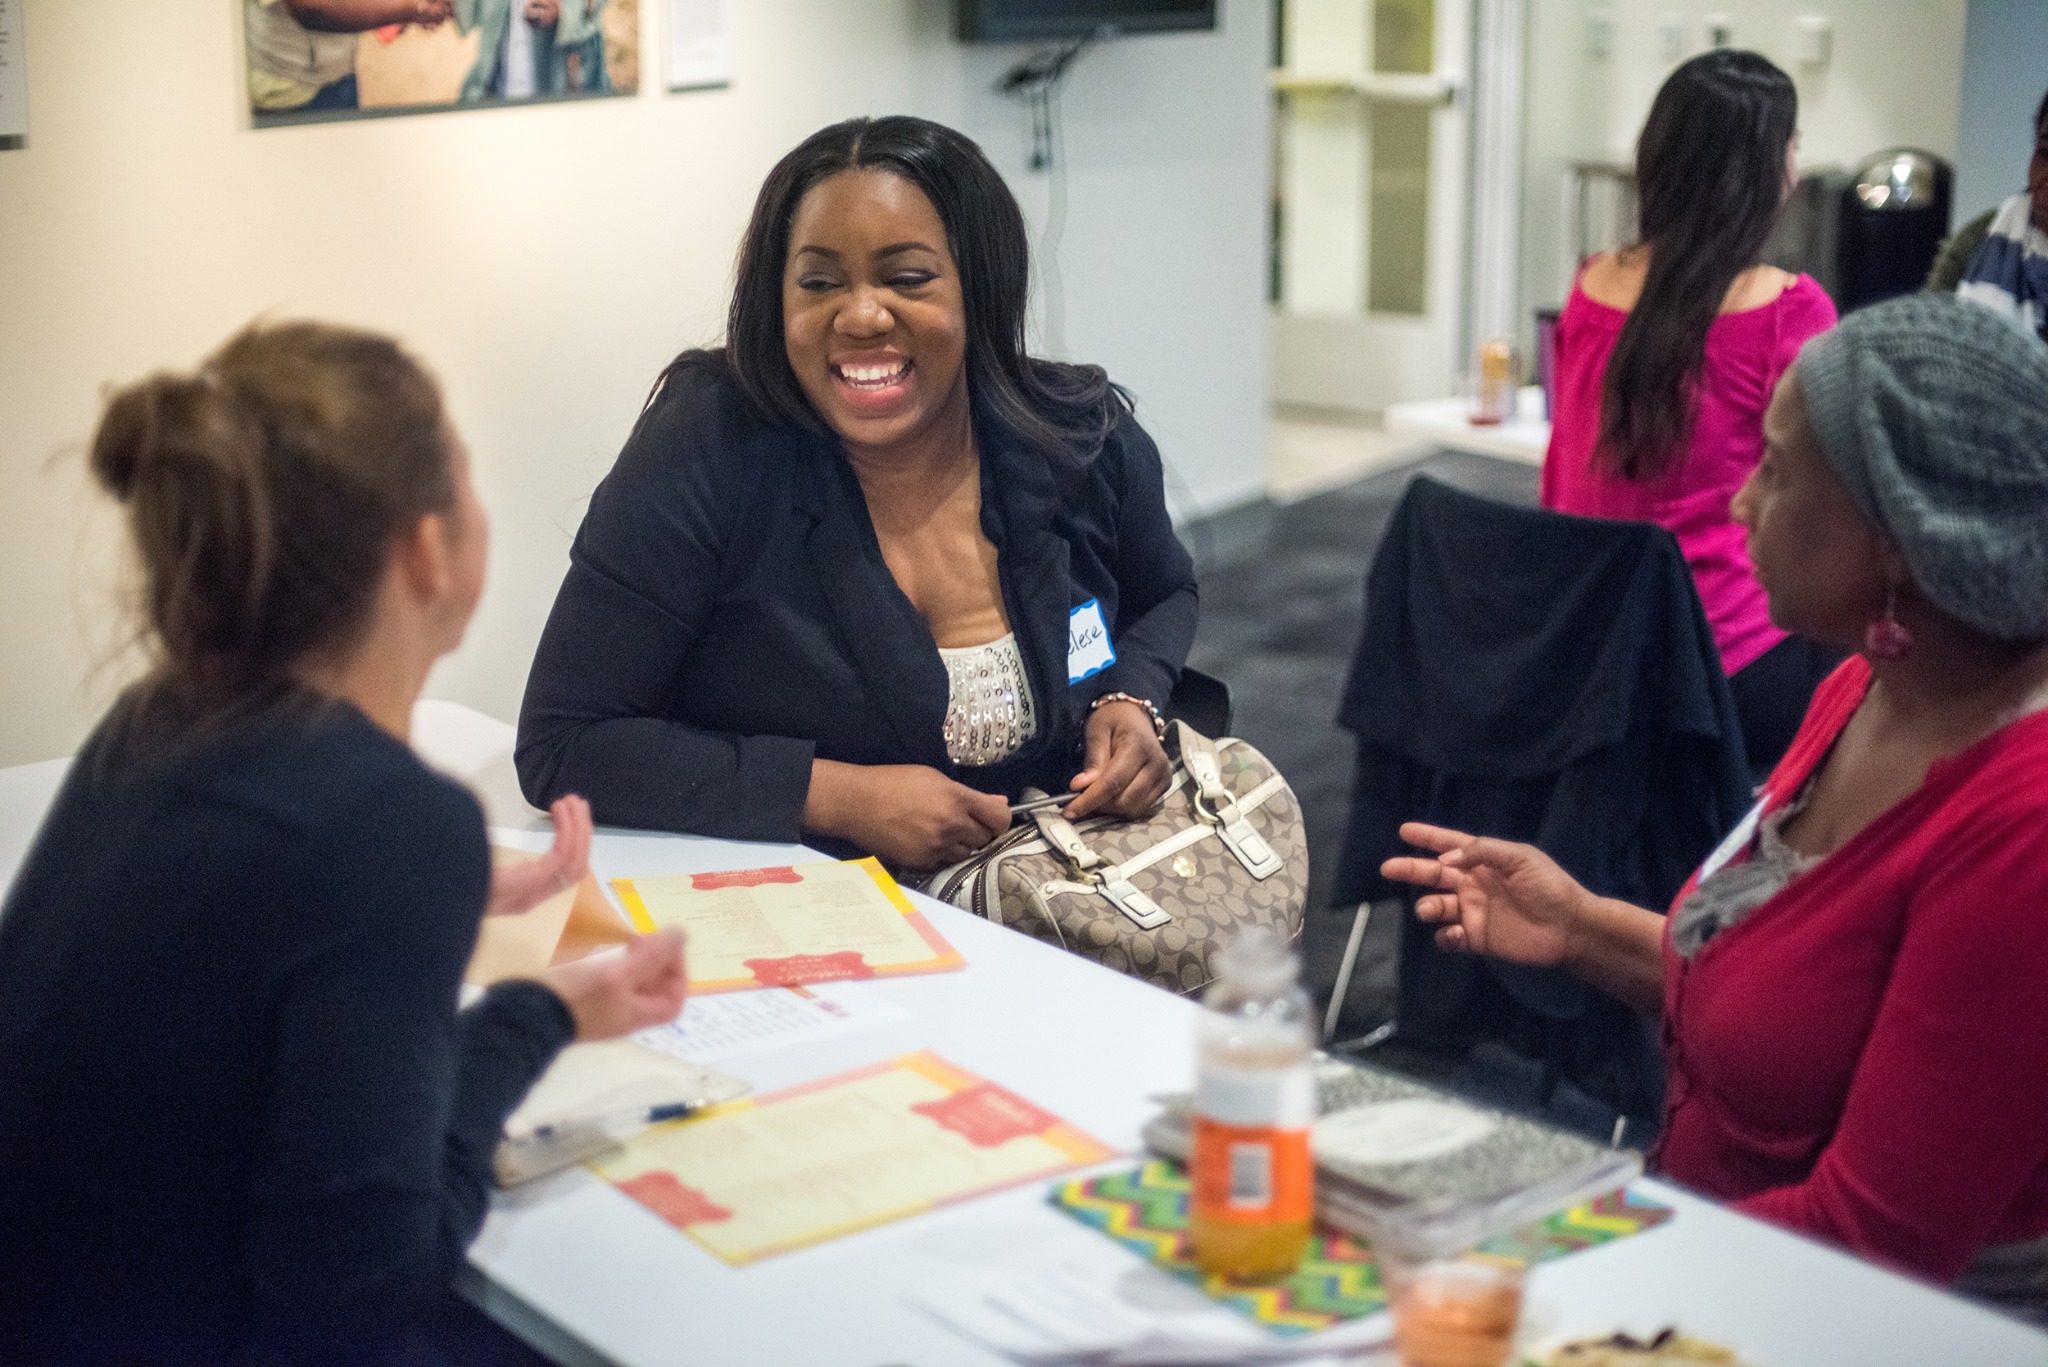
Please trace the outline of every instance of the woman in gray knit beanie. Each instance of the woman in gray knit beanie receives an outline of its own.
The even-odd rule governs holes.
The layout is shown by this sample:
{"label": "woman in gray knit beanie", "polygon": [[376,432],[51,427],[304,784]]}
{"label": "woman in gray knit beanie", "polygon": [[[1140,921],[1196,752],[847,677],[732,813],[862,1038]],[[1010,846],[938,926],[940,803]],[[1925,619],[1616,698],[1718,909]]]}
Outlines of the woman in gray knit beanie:
{"label": "woman in gray knit beanie", "polygon": [[1391,859],[1383,872],[1431,890],[1415,904],[1443,947],[1568,969],[1662,1020],[1670,1080],[1658,1163],[1671,1177],[1753,1214],[2048,1323],[2048,798],[2048,350],[1987,311],[1951,296],[1918,295],[1864,309],[1808,343],[1780,383],[1765,418],[1766,456],[1732,505],[1779,627],[1857,651],[1818,689],[1799,733],[1751,812],[1681,892],[1669,916],[1589,893],[1536,848],[1411,823],[1401,834],[1434,857]]}
{"label": "woman in gray knit beanie", "polygon": [[1797,384],[1821,450],[1867,526],[1893,554],[1887,586],[1997,640],[2020,642],[2048,639],[2048,350],[1984,309],[1952,296],[1923,293],[1862,311],[1807,343],[1799,356]]}

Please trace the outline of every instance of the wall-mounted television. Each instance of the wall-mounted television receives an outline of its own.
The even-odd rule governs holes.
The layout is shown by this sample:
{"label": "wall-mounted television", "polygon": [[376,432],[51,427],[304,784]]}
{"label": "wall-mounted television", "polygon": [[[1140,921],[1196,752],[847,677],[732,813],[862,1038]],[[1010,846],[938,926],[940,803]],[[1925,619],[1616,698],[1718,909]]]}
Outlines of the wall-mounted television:
{"label": "wall-mounted television", "polygon": [[1211,30],[1217,25],[1217,0],[956,0],[956,32],[962,41],[983,42],[1046,41],[1105,35],[1187,30]]}

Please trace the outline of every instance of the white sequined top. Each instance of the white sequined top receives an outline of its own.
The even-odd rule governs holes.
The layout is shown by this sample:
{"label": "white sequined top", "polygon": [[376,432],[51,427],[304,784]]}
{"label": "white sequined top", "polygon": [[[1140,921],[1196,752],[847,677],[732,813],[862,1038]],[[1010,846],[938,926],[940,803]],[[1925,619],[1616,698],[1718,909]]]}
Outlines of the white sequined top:
{"label": "white sequined top", "polygon": [[938,650],[949,676],[950,694],[943,735],[949,758],[965,767],[984,767],[1011,756],[1036,733],[1035,709],[1024,663],[1013,632],[985,645]]}

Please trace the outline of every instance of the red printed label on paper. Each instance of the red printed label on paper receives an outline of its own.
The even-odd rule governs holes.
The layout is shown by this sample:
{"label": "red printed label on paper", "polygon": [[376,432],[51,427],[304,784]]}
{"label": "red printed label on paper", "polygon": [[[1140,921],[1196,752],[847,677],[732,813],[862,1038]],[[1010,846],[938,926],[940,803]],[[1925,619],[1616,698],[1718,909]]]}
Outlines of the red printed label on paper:
{"label": "red printed label on paper", "polygon": [[684,1184],[672,1172],[652,1171],[618,1183],[618,1188],[672,1225],[680,1229],[694,1225],[730,1220],[733,1213],[710,1200],[705,1194]]}
{"label": "red printed label on paper", "polygon": [[830,981],[873,978],[874,972],[859,951],[842,951],[828,954],[802,954],[770,959],[750,959],[742,962],[763,986],[785,986]]}
{"label": "red printed label on paper", "polygon": [[800,884],[804,878],[793,867],[781,867],[691,874],[691,885],[694,890],[711,891],[737,887],[748,887],[779,884]]}
{"label": "red printed label on paper", "polygon": [[1018,1138],[1043,1134],[1061,1124],[1057,1117],[992,1084],[981,1083],[947,1097],[913,1105],[911,1109],[936,1121],[942,1127],[960,1134],[978,1147],[994,1147]]}

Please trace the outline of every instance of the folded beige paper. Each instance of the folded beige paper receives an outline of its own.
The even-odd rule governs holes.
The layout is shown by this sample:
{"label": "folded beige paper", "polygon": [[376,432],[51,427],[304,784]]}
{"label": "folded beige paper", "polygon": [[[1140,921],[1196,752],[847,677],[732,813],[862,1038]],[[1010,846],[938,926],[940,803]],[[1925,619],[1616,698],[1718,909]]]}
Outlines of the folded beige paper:
{"label": "folded beige paper", "polygon": [[[568,962],[631,938],[633,930],[608,902],[595,878],[587,875],[577,885],[518,915],[484,917],[478,939],[463,980],[482,987],[505,979],[535,976],[551,964]],[[530,861],[538,857],[530,852],[493,846],[493,866]]]}

